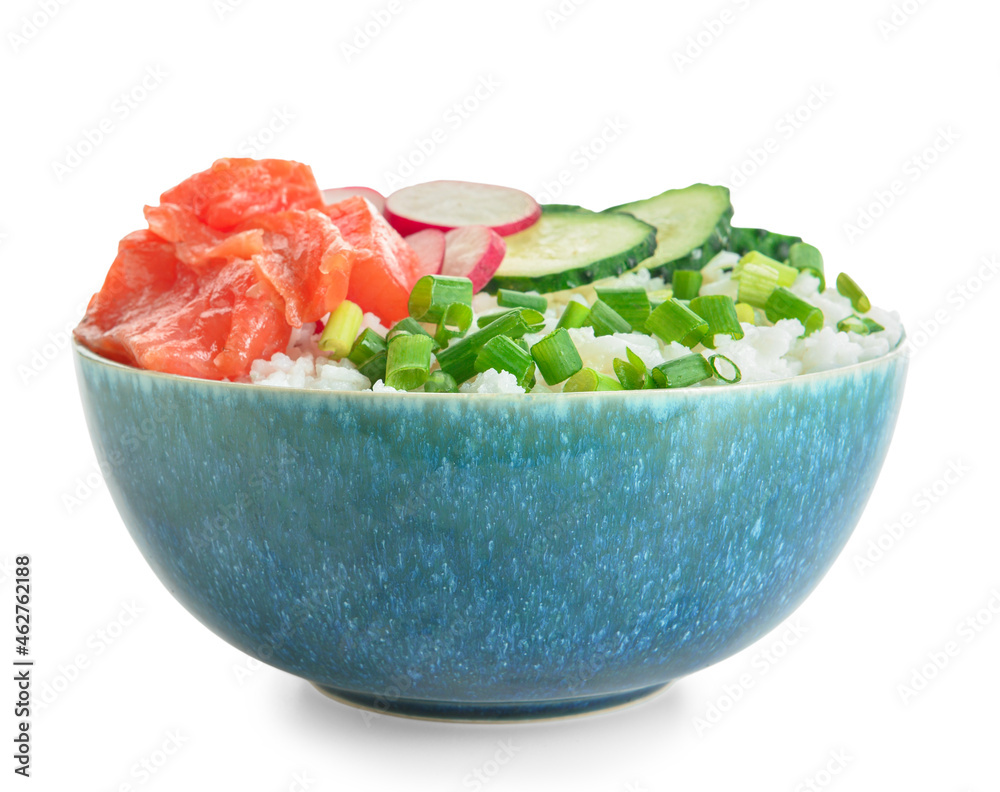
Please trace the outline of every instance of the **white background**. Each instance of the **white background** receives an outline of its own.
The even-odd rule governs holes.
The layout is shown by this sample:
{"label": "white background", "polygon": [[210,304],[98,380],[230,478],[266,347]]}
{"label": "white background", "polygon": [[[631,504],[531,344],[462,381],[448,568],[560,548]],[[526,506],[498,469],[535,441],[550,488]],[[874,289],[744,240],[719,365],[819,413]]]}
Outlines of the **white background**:
{"label": "white background", "polygon": [[[579,3],[398,0],[388,22],[366,45],[355,29],[389,4],[188,0],[154,3],[7,0],[0,15],[0,164],[0,256],[3,278],[5,476],[0,623],[4,663],[13,657],[13,557],[33,555],[35,698],[33,779],[8,788],[115,790],[217,789],[762,790],[834,789],[997,790],[1000,626],[1000,537],[997,532],[997,211],[1000,6],[985,0],[909,0],[894,19],[891,2],[765,0],[674,3],[597,0]],[[243,152],[311,163],[322,187],[452,178],[502,183],[598,209],[697,181],[732,182],[737,168],[750,174],[733,193],[737,223],[801,235],[823,249],[830,271],[849,270],[879,305],[901,311],[916,347],[903,410],[883,474],[853,538],[829,575],[790,621],[802,637],[780,628],[745,651],[636,706],[590,717],[532,725],[465,726],[382,717],[367,723],[359,711],[324,699],[303,681],[266,667],[248,671],[248,658],[211,634],[169,597],[132,544],[99,476],[78,400],[66,335],[101,282],[122,235],[142,225],[142,205],[216,158]],[[899,689],[951,643],[953,656],[915,695]],[[444,138],[410,174],[399,175],[400,161],[417,160],[437,127]],[[14,725],[5,703],[2,740],[9,758]],[[882,557],[865,567],[873,543],[882,542]],[[862,210],[877,216],[852,232]],[[560,172],[569,185],[553,195]]]}

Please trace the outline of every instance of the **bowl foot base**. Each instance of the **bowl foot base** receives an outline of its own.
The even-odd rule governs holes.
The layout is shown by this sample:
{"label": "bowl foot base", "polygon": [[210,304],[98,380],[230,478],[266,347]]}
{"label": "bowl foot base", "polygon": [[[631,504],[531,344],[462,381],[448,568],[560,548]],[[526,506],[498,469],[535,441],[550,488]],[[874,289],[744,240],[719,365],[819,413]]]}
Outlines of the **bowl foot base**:
{"label": "bowl foot base", "polygon": [[669,682],[626,692],[590,697],[521,702],[502,702],[468,703],[382,697],[316,684],[318,690],[334,700],[380,714],[441,721],[482,722],[499,722],[522,721],[562,718],[623,706],[651,696],[664,689]]}

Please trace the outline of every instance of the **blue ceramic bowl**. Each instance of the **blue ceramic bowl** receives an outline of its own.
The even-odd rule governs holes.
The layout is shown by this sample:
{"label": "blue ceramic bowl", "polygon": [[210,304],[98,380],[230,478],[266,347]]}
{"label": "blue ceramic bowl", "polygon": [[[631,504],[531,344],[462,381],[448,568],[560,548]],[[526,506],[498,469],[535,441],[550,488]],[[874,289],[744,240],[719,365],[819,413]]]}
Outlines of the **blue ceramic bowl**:
{"label": "blue ceramic bowl", "polygon": [[131,369],[75,348],[79,384],[93,442],[121,516],[143,554],[172,594],[204,624],[238,648],[350,702],[395,713],[464,720],[495,720],[563,715],[625,703],[741,650],[784,620],[811,591],[838,555],[861,515],[887,451],[900,404],[907,365],[905,351],[838,370],[769,383],[663,391],[526,395],[385,394],[309,392],[205,381]]}

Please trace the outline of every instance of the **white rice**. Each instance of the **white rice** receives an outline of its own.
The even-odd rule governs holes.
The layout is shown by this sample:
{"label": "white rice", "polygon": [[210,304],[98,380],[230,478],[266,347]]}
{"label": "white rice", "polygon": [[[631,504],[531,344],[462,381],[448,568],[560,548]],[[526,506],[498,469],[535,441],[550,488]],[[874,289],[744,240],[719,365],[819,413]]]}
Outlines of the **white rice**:
{"label": "white rice", "polygon": [[[590,326],[568,331],[586,366],[614,377],[613,359],[626,359],[626,348],[638,355],[649,368],[693,352],[705,355],[724,354],[739,367],[743,382],[774,380],[838,368],[885,355],[898,344],[903,332],[898,314],[874,307],[865,314],[886,329],[869,335],[837,331],[836,324],[853,313],[850,301],[831,287],[820,293],[818,279],[808,273],[801,273],[790,290],[824,312],[824,328],[800,339],[804,327],[796,320],[783,320],[769,326],[762,311],[755,311],[755,324],[743,323],[744,337],[738,340],[718,335],[715,350],[698,345],[691,349],[677,343],[666,345],[653,336],[637,333],[620,333],[596,338]],[[263,386],[339,391],[398,392],[380,380],[373,384],[347,360],[332,361],[319,348],[314,325],[306,325],[294,332],[286,352],[252,363],[250,381]],[[737,285],[727,272],[740,257],[724,251],[711,260],[703,270],[704,282],[700,294],[722,294],[737,297]],[[460,393],[525,393],[511,373],[488,370],[460,386]],[[579,293],[552,302],[545,315],[545,326],[537,333],[524,336],[530,346],[554,329],[566,301],[588,302]],[[663,281],[642,270],[624,275],[612,283],[624,288],[644,288],[650,292],[664,288]],[[476,317],[499,310],[495,296],[480,292],[472,301]],[[388,331],[374,314],[364,314],[362,326],[384,335]],[[548,386],[539,373],[533,392],[559,391],[563,385]],[[715,379],[692,387],[725,386]]]}

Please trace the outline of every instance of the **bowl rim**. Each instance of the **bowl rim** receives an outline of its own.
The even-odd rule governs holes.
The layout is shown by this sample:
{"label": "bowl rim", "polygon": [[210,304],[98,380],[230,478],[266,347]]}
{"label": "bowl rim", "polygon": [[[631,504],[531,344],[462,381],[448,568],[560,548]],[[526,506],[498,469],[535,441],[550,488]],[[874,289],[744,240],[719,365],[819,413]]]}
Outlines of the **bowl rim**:
{"label": "bowl rim", "polygon": [[882,367],[901,359],[905,366],[910,356],[910,348],[904,331],[897,345],[887,353],[878,357],[840,367],[777,379],[710,386],[669,389],[642,389],[631,391],[616,391],[524,393],[435,393],[399,391],[374,393],[369,390],[337,390],[311,389],[222,380],[213,380],[138,368],[103,357],[84,346],[74,338],[71,345],[75,356],[110,369],[139,377],[239,392],[296,393],[308,398],[350,398],[370,401],[374,394],[381,399],[404,398],[409,401],[446,400],[453,402],[471,398],[477,400],[507,400],[524,403],[555,399],[560,402],[570,399],[642,398],[665,399],[688,398],[712,398],[706,394],[720,394],[805,385],[849,377],[855,374]]}

